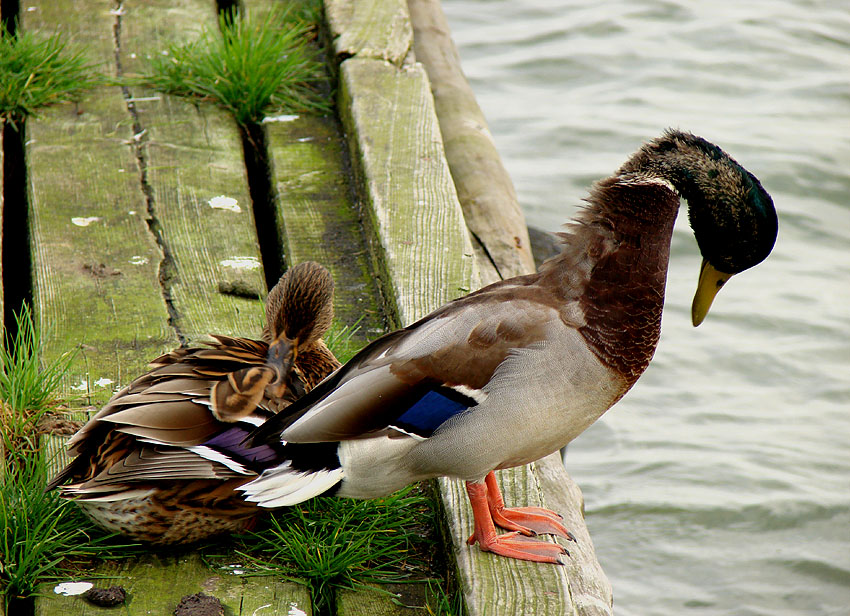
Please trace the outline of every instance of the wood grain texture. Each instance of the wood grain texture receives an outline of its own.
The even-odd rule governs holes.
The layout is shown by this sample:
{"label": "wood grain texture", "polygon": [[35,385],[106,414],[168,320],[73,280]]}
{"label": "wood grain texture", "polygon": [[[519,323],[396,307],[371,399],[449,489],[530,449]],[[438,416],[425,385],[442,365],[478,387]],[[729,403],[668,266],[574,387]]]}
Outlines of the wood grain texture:
{"label": "wood grain texture", "polygon": [[580,489],[566,471],[559,452],[546,457],[535,463],[535,472],[547,506],[564,515],[564,524],[575,535],[577,542],[569,544],[570,556],[565,567],[570,587],[570,592],[577,616],[613,616],[613,592],[611,584],[597,559],[592,540],[584,519],[584,500]]}
{"label": "wood grain texture", "polygon": [[414,35],[414,48],[417,61],[421,62],[427,71],[443,138],[447,158],[467,224],[476,241],[481,245],[487,257],[503,279],[532,272],[535,268],[524,215],[519,205],[513,184],[501,160],[483,114],[462,71],[458,54],[439,0],[408,0]]}
{"label": "wood grain texture", "polygon": [[[129,92],[138,115],[132,116],[119,88],[105,88],[78,110],[59,110],[33,126],[32,160],[37,175],[33,180],[35,230],[46,236],[37,238],[38,298],[42,317],[55,326],[59,343],[84,343],[80,370],[72,371],[69,387],[88,386],[92,403],[104,402],[112,388],[96,389],[96,382],[122,383],[142,371],[148,361],[183,338],[191,342],[211,333],[258,335],[262,324],[262,304],[256,299],[219,294],[219,285],[237,279],[259,299],[265,292],[236,128],[231,119],[215,109],[199,111],[184,102],[140,90]],[[202,25],[216,27],[215,7],[201,0],[176,2],[126,3],[119,13],[109,1],[85,6],[75,3],[41,3],[28,13],[32,28],[61,23],[65,29],[90,41],[90,52],[115,72],[115,27],[117,22],[123,69],[141,70],[141,59],[173,42],[197,35]],[[210,207],[211,199],[222,196],[234,199],[241,211]],[[74,228],[72,219],[90,221],[84,227]],[[173,302],[170,315],[165,300]],[[74,156],[76,165],[66,164]]]}
{"label": "wood grain texture", "polygon": [[336,56],[341,60],[353,56],[384,60],[400,67],[411,51],[413,42],[412,29],[405,0],[325,0],[325,12]]}
{"label": "wood grain texture", "polygon": [[309,616],[311,611],[309,594],[305,586],[268,577],[256,577],[244,578],[210,569],[197,554],[167,555],[153,555],[121,562],[107,562],[90,581],[101,587],[121,584],[129,595],[123,607],[108,609],[93,606],[79,596],[65,597],[53,593],[54,584],[45,584],[41,596],[36,603],[35,616],[94,616],[115,612],[131,616],[172,614],[182,597],[202,592],[220,599],[228,614],[236,616],[254,616],[260,614],[293,614],[296,609]]}
{"label": "wood grain texture", "polygon": [[364,222],[374,229],[378,270],[386,272],[385,287],[389,299],[397,308],[398,325],[409,324],[450,300],[471,291],[477,280],[473,251],[443,152],[442,143],[424,70],[418,63],[400,69],[385,62],[352,58],[340,65],[340,106],[344,125],[352,141],[353,157],[364,195],[366,213]]}
{"label": "wood grain texture", "polygon": [[383,584],[373,590],[366,588],[359,588],[355,590],[342,590],[337,592],[335,616],[413,616],[433,613],[426,606],[426,585],[421,583],[406,583],[404,584]]}
{"label": "wood grain texture", "polygon": [[[41,323],[50,333],[46,356],[47,361],[78,346],[80,350],[59,393],[65,400],[104,403],[118,384],[125,383],[144,369],[149,359],[177,344],[177,338],[167,323],[168,317],[157,275],[162,255],[146,229],[144,196],[139,188],[137,164],[127,143],[132,141],[132,129],[119,88],[102,88],[85,98],[80,105],[56,108],[29,122],[30,140],[28,147],[36,282],[35,301]],[[90,58],[103,63],[103,71],[115,70],[111,54],[113,16],[109,15],[110,2],[100,2],[84,14],[47,1],[27,3],[33,10],[22,13],[24,28],[51,31],[61,23],[63,30],[87,41]]]}
{"label": "wood grain texture", "polygon": [[[241,152],[241,143],[235,123],[227,113],[208,104],[197,108],[176,98],[134,88],[135,105],[144,137],[147,178],[152,194],[154,211],[162,230],[162,238],[174,260],[176,274],[169,284],[180,331],[191,343],[212,333],[258,336],[262,326],[262,305],[256,300],[265,297],[266,291]],[[123,15],[121,32],[122,60],[126,70],[132,72],[141,68],[139,61],[147,53],[157,53],[171,43],[181,41],[200,26],[210,29],[217,28],[215,5],[203,0],[174,2],[159,0],[135,4]],[[254,299],[219,293],[219,285],[237,280],[254,293]],[[212,207],[222,198],[229,199],[233,208]]]}

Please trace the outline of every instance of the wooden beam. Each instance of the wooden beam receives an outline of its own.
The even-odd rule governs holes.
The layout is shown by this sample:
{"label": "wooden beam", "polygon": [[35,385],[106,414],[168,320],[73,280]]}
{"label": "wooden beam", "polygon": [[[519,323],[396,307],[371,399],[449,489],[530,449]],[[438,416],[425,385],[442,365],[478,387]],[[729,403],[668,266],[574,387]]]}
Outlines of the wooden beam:
{"label": "wooden beam", "polygon": [[386,332],[387,326],[383,301],[371,266],[371,262],[347,168],[343,138],[336,118],[302,117],[286,117],[267,124],[270,150],[278,196],[278,211],[279,227],[285,229],[284,246],[287,262],[293,264],[313,259],[329,269],[335,282],[335,315],[340,322],[350,326],[359,321],[359,329],[356,336],[363,344]]}
{"label": "wooden beam", "polygon": [[415,57],[427,70],[448,162],[467,224],[475,240],[482,248],[487,260],[496,270],[499,277],[503,279],[534,272],[535,268],[524,215],[519,205],[513,184],[502,162],[484,116],[461,68],[460,59],[439,0],[408,0],[414,35]]}
{"label": "wooden beam", "polygon": [[424,69],[418,64],[399,68],[383,61],[353,57],[340,65],[340,107],[344,125],[351,139],[352,155],[361,185],[366,213],[364,221],[373,232],[377,271],[383,274],[385,293],[397,310],[398,325],[410,324],[448,301],[471,291],[478,283],[471,243],[443,152],[441,139]]}
{"label": "wooden beam", "polygon": [[383,60],[399,67],[408,56],[412,48],[412,29],[405,0],[325,0],[325,13],[337,58],[341,60],[353,56]]}

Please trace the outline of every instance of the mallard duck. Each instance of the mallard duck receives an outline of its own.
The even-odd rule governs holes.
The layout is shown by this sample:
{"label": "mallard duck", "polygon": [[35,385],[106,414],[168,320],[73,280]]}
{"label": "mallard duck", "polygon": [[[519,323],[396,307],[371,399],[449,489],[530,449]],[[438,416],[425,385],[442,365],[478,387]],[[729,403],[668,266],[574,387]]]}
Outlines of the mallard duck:
{"label": "mallard duck", "polygon": [[[465,481],[475,521],[469,543],[505,557],[560,564],[568,553],[561,545],[531,538],[539,532],[571,537],[557,513],[541,508],[505,508],[493,471],[530,463],[565,446],[619,400],[647,368],[658,341],[673,225],[682,197],[688,201],[691,225],[704,258],[692,311],[694,326],[702,322],[717,291],[733,275],[759,263],[771,252],[777,233],[777,219],[772,200],[756,178],[715,145],[692,134],[671,130],[640,148],[614,175],[595,184],[582,212],[562,236],[562,253],[544,263],[536,273],[501,281],[449,303],[411,325],[374,341],[318,386],[257,429],[245,445],[278,447],[280,458],[256,479],[237,488],[261,507],[288,506],[321,493],[357,498],[375,498],[420,480],[446,475]],[[496,526],[512,531],[498,536]]]}
{"label": "mallard duck", "polygon": [[206,347],[176,349],[152,361],[151,369],[115,395],[69,442],[69,454],[75,458],[49,483],[48,490],[61,485],[61,495],[75,499],[97,524],[141,541],[158,544],[191,543],[218,533],[243,530],[259,510],[234,489],[254,477],[274,457],[274,447],[264,445],[234,453],[231,443],[240,443],[248,433],[310,389],[340,365],[321,338],[333,320],[333,282],[326,268],[308,261],[285,272],[266,300],[267,321],[261,340],[214,335]]}

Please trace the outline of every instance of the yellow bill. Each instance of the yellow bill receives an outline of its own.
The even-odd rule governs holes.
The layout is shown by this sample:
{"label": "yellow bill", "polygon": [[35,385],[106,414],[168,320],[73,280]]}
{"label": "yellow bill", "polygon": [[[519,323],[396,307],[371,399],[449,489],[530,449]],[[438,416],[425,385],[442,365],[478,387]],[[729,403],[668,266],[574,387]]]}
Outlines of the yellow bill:
{"label": "yellow bill", "polygon": [[731,278],[732,274],[723,273],[718,271],[709,263],[705,260],[703,260],[700,272],[697,290],[695,294],[692,306],[692,322],[695,327],[699,325],[705,318],[717,293],[724,284]]}

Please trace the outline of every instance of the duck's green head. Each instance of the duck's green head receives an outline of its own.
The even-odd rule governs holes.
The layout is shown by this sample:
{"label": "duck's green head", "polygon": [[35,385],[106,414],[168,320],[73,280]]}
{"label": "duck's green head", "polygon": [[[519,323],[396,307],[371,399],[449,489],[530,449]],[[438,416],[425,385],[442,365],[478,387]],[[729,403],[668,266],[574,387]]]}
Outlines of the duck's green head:
{"label": "duck's green head", "polygon": [[757,178],[716,145],[692,134],[671,129],[661,137],[648,144],[630,161],[639,164],[642,171],[656,174],[670,182],[689,206],[689,219],[703,258],[698,287],[692,307],[692,320],[695,326],[700,324],[706,315],[716,294],[731,276],[756,265],[766,258],[774,246],[778,230],[778,220],[772,200]]}

